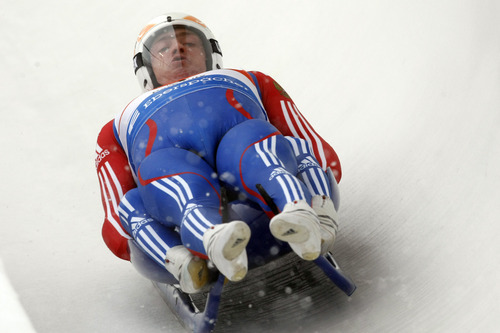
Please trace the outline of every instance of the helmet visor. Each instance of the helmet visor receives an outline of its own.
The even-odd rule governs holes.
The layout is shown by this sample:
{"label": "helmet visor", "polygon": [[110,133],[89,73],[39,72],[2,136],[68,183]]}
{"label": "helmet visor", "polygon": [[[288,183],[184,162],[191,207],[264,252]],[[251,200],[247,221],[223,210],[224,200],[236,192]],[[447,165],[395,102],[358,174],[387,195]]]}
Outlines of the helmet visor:
{"label": "helmet visor", "polygon": [[169,26],[159,29],[144,40],[143,57],[144,64],[149,67],[159,85],[164,85],[204,72],[210,68],[209,63],[211,59],[211,55],[208,50],[209,43],[204,36],[192,28],[180,25],[169,25]]}

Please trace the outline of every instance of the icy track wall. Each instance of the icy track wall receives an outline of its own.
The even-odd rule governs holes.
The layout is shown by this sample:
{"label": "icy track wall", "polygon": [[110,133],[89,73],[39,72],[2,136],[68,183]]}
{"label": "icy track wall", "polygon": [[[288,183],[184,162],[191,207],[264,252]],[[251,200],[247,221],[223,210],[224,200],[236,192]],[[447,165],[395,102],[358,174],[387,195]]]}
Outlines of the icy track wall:
{"label": "icy track wall", "polygon": [[[101,127],[140,92],[130,63],[135,36],[150,18],[170,10],[190,12],[208,24],[221,42],[226,67],[262,70],[276,78],[319,132],[339,153],[345,173],[341,182],[341,231],[336,248],[335,258],[359,285],[352,298],[336,295],[315,326],[300,329],[309,332],[496,332],[499,328],[500,271],[499,246],[500,124],[500,4],[496,1],[308,1],[254,1],[250,3],[219,1],[150,1],[140,6],[134,1],[75,1],[64,3],[51,0],[38,3],[24,0],[2,6],[0,28],[4,41],[0,44],[2,81],[3,120],[0,125],[3,139],[1,171],[4,178],[1,195],[2,211],[0,255],[4,268],[0,281],[18,299],[36,332],[180,332],[180,327],[152,286],[124,262],[114,258],[99,238],[103,215],[93,163],[95,139]],[[23,316],[16,306],[4,306],[7,298],[1,297],[1,332],[20,332],[14,317]]]}

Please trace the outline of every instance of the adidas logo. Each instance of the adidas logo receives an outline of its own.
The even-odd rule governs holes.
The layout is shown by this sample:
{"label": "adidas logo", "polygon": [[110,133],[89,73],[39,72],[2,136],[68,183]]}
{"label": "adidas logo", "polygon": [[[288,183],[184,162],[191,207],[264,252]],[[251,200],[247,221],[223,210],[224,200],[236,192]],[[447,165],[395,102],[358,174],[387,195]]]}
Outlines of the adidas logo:
{"label": "adidas logo", "polygon": [[273,170],[269,178],[269,181],[273,179],[279,175],[284,174],[290,173],[284,169],[285,168],[279,167]]}

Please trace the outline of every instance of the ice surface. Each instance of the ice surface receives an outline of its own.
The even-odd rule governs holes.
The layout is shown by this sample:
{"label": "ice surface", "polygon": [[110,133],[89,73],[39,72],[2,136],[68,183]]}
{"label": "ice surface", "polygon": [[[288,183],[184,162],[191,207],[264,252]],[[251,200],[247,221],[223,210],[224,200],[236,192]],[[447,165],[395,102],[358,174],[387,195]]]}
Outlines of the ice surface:
{"label": "ice surface", "polygon": [[[0,13],[2,102],[2,173],[0,257],[12,288],[7,294],[17,296],[36,332],[181,332],[181,328],[150,284],[135,273],[130,265],[113,257],[99,238],[103,214],[93,160],[95,140],[100,128],[140,92],[133,73],[131,57],[135,37],[149,19],[168,10],[189,12],[205,21],[220,40],[226,67],[262,70],[278,79],[313,125],[337,150],[345,171],[341,184],[341,231],[336,248],[336,259],[359,285],[352,298],[337,296],[314,327],[300,329],[305,332],[492,332],[500,329],[500,241],[500,194],[500,5],[498,1],[453,0],[423,1],[251,1],[149,1],[138,6],[138,1],[20,1],[4,4]],[[12,318],[24,315],[14,304],[1,314]],[[9,332],[8,324],[1,322],[0,331]],[[8,288],[9,282],[2,282],[1,288]]]}
{"label": "ice surface", "polygon": [[0,331],[4,333],[11,332],[13,333],[18,332],[22,332],[26,333],[31,332],[35,332],[23,308],[20,303],[16,294],[7,278],[3,266],[3,264],[0,260],[0,295],[3,295],[0,299]]}

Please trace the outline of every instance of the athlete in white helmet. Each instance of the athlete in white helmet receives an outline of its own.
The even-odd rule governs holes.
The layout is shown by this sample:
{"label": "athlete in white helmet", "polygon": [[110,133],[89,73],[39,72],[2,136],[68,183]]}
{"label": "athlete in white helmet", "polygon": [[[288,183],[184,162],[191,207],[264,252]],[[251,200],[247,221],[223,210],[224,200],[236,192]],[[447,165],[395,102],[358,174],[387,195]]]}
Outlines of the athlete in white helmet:
{"label": "athlete in white helmet", "polygon": [[172,13],[157,17],[148,23],[139,35],[134,50],[134,63],[135,73],[143,90],[147,91],[206,71],[222,68],[222,53],[216,39],[204,23],[192,16],[180,13]]}
{"label": "athlete in white helmet", "polygon": [[248,269],[246,246],[251,239],[251,229],[243,218],[222,224],[221,209],[221,187],[242,194],[268,216],[270,233],[277,239],[287,242],[295,253],[305,260],[312,260],[332,248],[337,229],[337,212],[331,197],[329,182],[324,170],[332,168],[337,182],[341,179],[340,163],[334,149],[315,132],[288,95],[275,80],[261,72],[223,69],[221,48],[210,30],[199,20],[183,13],[171,13],[154,18],[139,34],[134,51],[134,70],[144,93],[132,101],[115,119],[104,126],[98,138],[96,163],[105,211],[103,237],[110,250],[122,259],[131,260],[127,241],[132,238],[152,260],[172,274],[186,293],[199,292],[209,282],[205,260],[210,259],[220,272],[233,281],[241,281]]}

